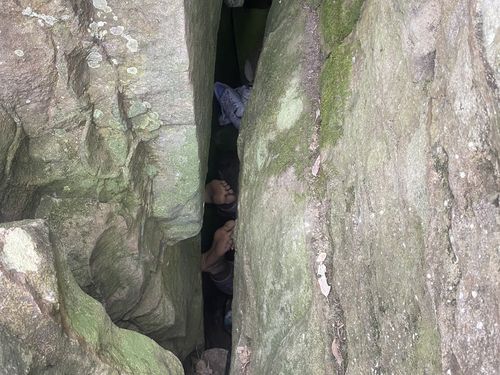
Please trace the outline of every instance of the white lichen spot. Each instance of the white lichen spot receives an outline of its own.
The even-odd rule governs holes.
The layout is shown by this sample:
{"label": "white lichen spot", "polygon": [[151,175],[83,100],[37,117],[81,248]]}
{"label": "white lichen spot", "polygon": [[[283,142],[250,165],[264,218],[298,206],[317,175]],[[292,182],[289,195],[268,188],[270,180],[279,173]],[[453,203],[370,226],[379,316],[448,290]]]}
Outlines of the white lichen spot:
{"label": "white lichen spot", "polygon": [[53,291],[49,291],[47,294],[46,296],[45,294],[44,300],[51,303],[56,303],[57,301],[56,296]]}
{"label": "white lichen spot", "polygon": [[466,173],[462,171],[462,172],[459,173],[460,177],[461,179],[462,177],[462,179],[466,177]]}
{"label": "white lichen spot", "polygon": [[14,229],[1,230],[0,233],[5,235],[4,240],[3,254],[0,252],[0,259],[8,270],[14,270],[18,272],[37,272],[41,260],[39,255],[36,251],[36,245],[30,235],[24,230],[20,228],[12,228]]}
{"label": "white lichen spot", "polygon": [[104,11],[105,13],[109,13],[113,11],[112,10],[111,7],[108,6],[107,1],[108,0],[93,0],[93,6],[97,9]]}
{"label": "white lichen spot", "polygon": [[106,34],[107,34],[107,30],[101,30],[101,28],[107,23],[100,21],[98,22],[91,22],[89,25],[88,32],[94,37],[98,39],[103,39]]}
{"label": "white lichen spot", "polygon": [[277,125],[280,130],[286,130],[292,128],[296,123],[299,119],[302,113],[304,108],[302,99],[300,95],[300,81],[297,74],[295,74],[290,83],[284,97],[281,98],[279,110],[277,120]]}
{"label": "white lichen spot", "polygon": [[99,109],[94,109],[93,116],[96,120],[97,119],[103,116],[103,112]]}
{"label": "white lichen spot", "polygon": [[113,17],[114,22],[115,21],[119,20],[118,19],[118,18],[115,14]]}
{"label": "white lichen spot", "polygon": [[484,326],[483,322],[479,321],[478,321],[476,325],[476,328],[479,329],[483,329]]}
{"label": "white lichen spot", "polygon": [[25,55],[23,51],[18,49],[17,48],[14,52],[15,55],[19,57],[23,57]]}
{"label": "white lichen spot", "polygon": [[122,35],[125,29],[123,26],[117,26],[115,27],[111,27],[110,30],[109,30],[111,34],[116,35]]}
{"label": "white lichen spot", "polygon": [[426,277],[428,278],[426,279],[431,279],[431,277],[432,277],[430,273],[427,273]]}
{"label": "white lichen spot", "polygon": [[129,51],[134,53],[138,51],[138,41],[128,35],[123,35],[124,37],[127,41],[126,45],[129,50]]}
{"label": "white lichen spot", "polygon": [[31,7],[26,7],[22,12],[23,15],[29,17],[37,18],[39,20],[39,24],[43,25],[43,23],[48,24],[46,25],[52,26],[58,21],[55,17],[48,15],[42,14],[36,13],[38,12],[33,11]]}
{"label": "white lichen spot", "polygon": [[95,51],[90,52],[88,56],[87,57],[87,63],[90,68],[96,68],[100,67],[100,64],[103,60],[102,55],[98,52],[94,50]]}
{"label": "white lichen spot", "polygon": [[26,104],[30,104],[31,102],[30,98],[29,100],[28,98],[25,102]]}
{"label": "white lichen spot", "polygon": [[111,59],[111,60],[114,65],[118,65],[118,60],[114,58]]}
{"label": "white lichen spot", "polygon": [[127,68],[127,73],[134,75],[136,75],[138,73],[138,69],[135,67],[131,67]]}
{"label": "white lichen spot", "polygon": [[476,291],[472,291],[471,294],[473,298],[477,298],[478,294],[478,292]]}
{"label": "white lichen spot", "polygon": [[152,106],[149,102],[145,101],[144,100],[143,104],[145,108],[150,109],[152,108]]}

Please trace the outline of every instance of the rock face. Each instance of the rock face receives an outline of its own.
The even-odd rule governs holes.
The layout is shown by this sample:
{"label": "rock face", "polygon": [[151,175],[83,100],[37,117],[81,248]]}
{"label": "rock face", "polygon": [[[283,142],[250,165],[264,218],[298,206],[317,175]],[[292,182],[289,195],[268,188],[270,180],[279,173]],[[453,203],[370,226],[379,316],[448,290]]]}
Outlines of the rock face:
{"label": "rock face", "polygon": [[88,296],[77,285],[67,266],[62,253],[53,249],[50,243],[48,226],[40,219],[0,225],[0,297],[2,302],[0,309],[0,374],[145,374],[183,374],[182,366],[177,358],[143,335],[116,327],[110,320],[101,304]]}
{"label": "rock face", "polygon": [[[232,374],[414,373],[493,374],[500,367],[499,302],[499,158],[498,95],[500,38],[499,33],[500,16],[490,1],[321,1],[292,0],[273,3],[253,93],[242,126],[239,148],[242,165],[237,246]],[[321,44],[321,73],[318,79],[318,49]]]}
{"label": "rock face", "polygon": [[194,239],[200,229],[202,214],[202,187],[206,172],[206,162],[210,132],[212,79],[214,66],[216,36],[221,0],[205,1],[197,5],[179,0],[127,2],[110,0],[7,1],[2,2],[0,20],[0,220],[9,221],[32,217],[47,218],[56,249],[64,252],[77,282],[86,292],[102,302],[115,323],[145,332],[183,356],[200,342],[202,330],[201,309],[194,316],[187,307],[201,305],[198,241]]}

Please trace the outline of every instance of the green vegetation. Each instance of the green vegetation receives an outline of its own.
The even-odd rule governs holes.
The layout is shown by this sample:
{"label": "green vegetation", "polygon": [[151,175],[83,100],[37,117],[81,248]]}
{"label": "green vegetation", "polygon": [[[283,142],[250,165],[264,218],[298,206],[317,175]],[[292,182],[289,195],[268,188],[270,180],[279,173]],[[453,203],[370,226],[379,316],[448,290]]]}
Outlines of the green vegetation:
{"label": "green vegetation", "polygon": [[98,355],[111,365],[119,369],[126,374],[179,374],[183,373],[181,364],[173,354],[163,349],[152,340],[138,333],[119,328],[113,324],[100,303],[84,293],[79,287],[67,267],[64,257],[59,250],[55,250],[56,265],[61,296],[61,311],[65,328]]}
{"label": "green vegetation", "polygon": [[340,44],[353,30],[360,16],[362,7],[364,0],[324,0],[321,11],[321,25],[324,39],[326,46],[334,46]]}
{"label": "green vegetation", "polygon": [[349,88],[352,64],[352,45],[344,39],[352,32],[360,16],[363,0],[339,1],[324,0],[321,10],[321,27],[323,36],[324,48],[329,54],[322,71],[321,80],[321,109],[323,121],[320,138],[321,146],[328,145],[334,145],[343,134],[344,112],[347,98],[349,94]]}

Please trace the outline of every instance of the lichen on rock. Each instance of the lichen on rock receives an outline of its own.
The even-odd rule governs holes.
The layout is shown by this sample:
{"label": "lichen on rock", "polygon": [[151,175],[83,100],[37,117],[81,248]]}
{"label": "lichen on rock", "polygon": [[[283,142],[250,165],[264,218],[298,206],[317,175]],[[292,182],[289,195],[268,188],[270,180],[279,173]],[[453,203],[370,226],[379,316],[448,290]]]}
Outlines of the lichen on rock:
{"label": "lichen on rock", "polygon": [[[498,189],[500,172],[498,166],[498,74],[493,66],[500,47],[492,23],[499,24],[486,0],[476,4],[466,0],[449,4],[439,1],[385,3],[381,1],[338,0],[273,2],[257,76],[239,140],[242,169],[236,264],[235,337],[233,341],[233,373],[481,373],[494,373],[498,367],[498,292]],[[299,75],[304,116],[283,126],[282,105],[292,103],[287,115],[294,119],[296,107],[285,93],[293,91],[295,72],[308,48],[300,42],[310,35],[302,22],[311,8],[320,13],[314,24],[320,28],[323,60],[319,85],[321,104],[316,112],[314,90],[308,89],[307,73]]]}
{"label": "lichen on rock", "polygon": [[[177,358],[150,339],[138,333],[121,329],[113,324],[100,303],[84,293],[77,285],[66,263],[64,253],[52,247],[49,238],[49,228],[43,220],[28,220],[0,225],[0,295],[2,299],[2,313],[0,319],[0,339],[2,343],[2,354],[0,358],[3,371],[13,374],[30,373],[44,373],[49,368],[54,373],[102,374],[183,374],[182,366]],[[16,260],[11,258],[15,252]]]}
{"label": "lichen on rock", "polygon": [[[34,1],[28,5],[9,0],[4,4],[0,19],[0,125],[0,220],[4,222],[34,217],[46,219],[53,234],[54,247],[65,254],[71,271],[81,288],[101,302],[116,323],[152,335],[166,347],[171,347],[182,357],[202,342],[201,311],[194,315],[185,307],[189,303],[197,304],[201,300],[200,273],[196,256],[200,250],[196,239],[202,222],[202,190],[205,177],[211,112],[211,97],[218,21],[222,0],[208,1],[196,7],[182,0],[170,1],[123,2],[112,0],[93,0],[48,2]],[[183,269],[171,270],[167,264],[182,264]]]}

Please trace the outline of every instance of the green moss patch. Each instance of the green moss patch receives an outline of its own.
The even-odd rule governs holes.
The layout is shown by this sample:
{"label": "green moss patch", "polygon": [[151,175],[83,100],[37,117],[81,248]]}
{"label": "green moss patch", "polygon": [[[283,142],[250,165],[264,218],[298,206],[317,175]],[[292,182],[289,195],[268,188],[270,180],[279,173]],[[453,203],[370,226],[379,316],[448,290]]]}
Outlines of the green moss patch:
{"label": "green moss patch", "polygon": [[322,96],[321,109],[323,120],[320,137],[321,142],[321,146],[327,144],[334,145],[343,133],[344,110],[347,98],[349,94],[349,84],[350,80],[352,59],[350,45],[341,44],[336,46],[327,60],[324,66],[321,77],[321,92]]}
{"label": "green moss patch", "polygon": [[345,38],[353,31],[354,27],[360,16],[363,0],[338,1],[324,0],[321,10],[321,27],[324,45],[323,47],[329,54],[322,71],[321,78],[321,109],[323,121],[320,137],[321,146],[330,145],[335,145],[343,133],[344,110],[349,93],[349,86],[351,78],[352,60],[352,47],[350,42],[346,42]]}
{"label": "green moss patch", "polygon": [[324,0],[321,11],[321,24],[324,40],[326,45],[333,46],[340,44],[352,31],[360,16],[362,7],[364,0]]}

